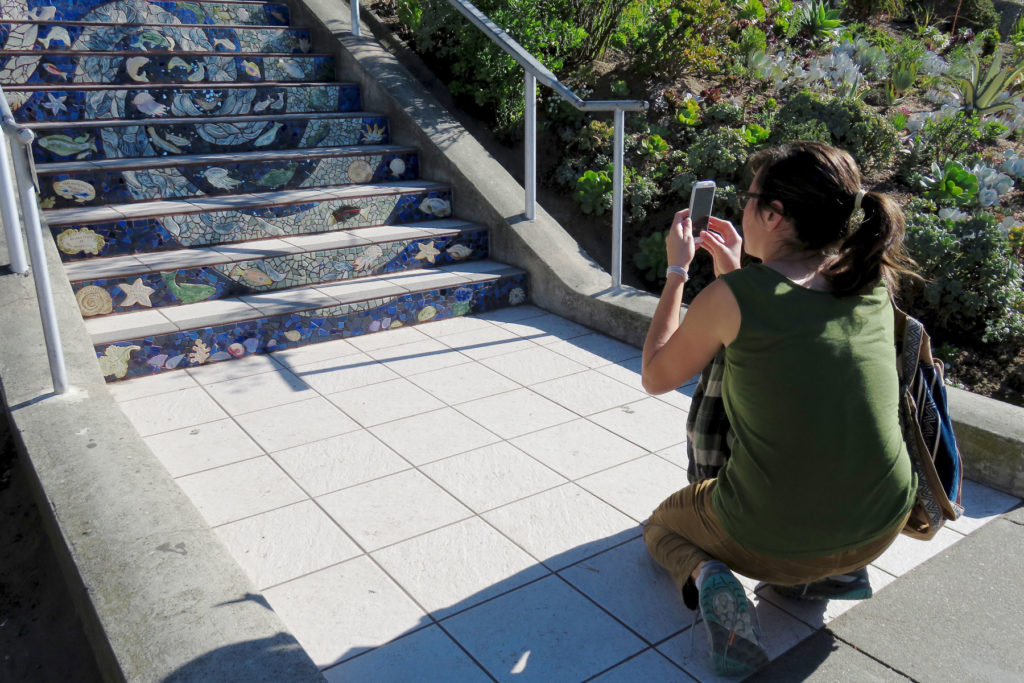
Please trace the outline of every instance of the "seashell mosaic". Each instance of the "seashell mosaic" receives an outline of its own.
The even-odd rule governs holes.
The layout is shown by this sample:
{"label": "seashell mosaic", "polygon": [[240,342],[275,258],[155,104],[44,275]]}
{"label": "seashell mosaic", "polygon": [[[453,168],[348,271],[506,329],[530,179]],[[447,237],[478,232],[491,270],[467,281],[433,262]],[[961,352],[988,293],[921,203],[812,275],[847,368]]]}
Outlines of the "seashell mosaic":
{"label": "seashell mosaic", "polygon": [[[250,294],[292,287],[331,282],[424,267],[428,264],[418,257],[427,244],[436,255],[431,264],[441,266],[461,261],[485,258],[488,252],[487,230],[466,230],[424,239],[399,240],[352,247],[278,256],[265,259],[179,269],[171,272],[151,273],[115,278],[87,280],[71,283],[83,316],[89,317],[150,307],[162,307]],[[146,296],[130,294],[141,291]]]}
{"label": "seashell mosaic", "polygon": [[[313,188],[398,180],[415,180],[418,175],[417,155],[413,152],[393,154],[348,154],[315,158],[311,152],[302,157],[291,155],[282,160],[266,161],[267,154],[251,154],[252,161],[235,161],[228,168],[210,166],[208,160],[189,161],[168,159],[168,166],[123,170],[89,170],[66,172],[54,172],[66,165],[38,166],[40,202],[46,209],[109,204],[119,204],[156,199],[174,199],[208,197],[226,194],[304,188]],[[389,164],[395,159],[402,159],[403,175],[395,178]],[[284,124],[274,123],[262,135],[270,136],[280,134]],[[424,208],[423,212],[438,218],[451,215]],[[127,135],[119,137],[127,147],[138,141]],[[354,164],[358,168],[354,174],[348,173]]]}
{"label": "seashell mosaic", "polygon": [[512,300],[521,301],[528,282],[524,273],[504,276],[493,280],[342,305],[265,317],[224,325],[164,334],[112,344],[99,344],[94,348],[103,372],[108,380],[156,374],[166,370],[194,366],[236,358],[251,354],[281,350],[307,344],[355,336],[462,315],[480,313],[509,305]]}
{"label": "seashell mosaic", "polygon": [[139,0],[121,0],[117,2],[106,0],[20,0],[3,3],[0,18],[12,20],[28,20],[85,21],[144,24],[149,13],[155,8],[171,16],[175,20],[167,23],[198,24],[219,24],[277,26],[286,26],[290,24],[290,14],[287,6],[283,4],[263,3],[176,2]]}

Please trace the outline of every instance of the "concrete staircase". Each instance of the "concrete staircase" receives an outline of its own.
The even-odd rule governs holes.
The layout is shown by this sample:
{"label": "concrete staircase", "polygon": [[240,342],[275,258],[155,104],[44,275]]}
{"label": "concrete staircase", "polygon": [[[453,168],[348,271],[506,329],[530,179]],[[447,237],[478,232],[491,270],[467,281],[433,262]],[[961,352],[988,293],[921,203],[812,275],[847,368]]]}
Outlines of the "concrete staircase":
{"label": "concrete staircase", "polygon": [[146,375],[494,309],[526,299],[526,273],[488,260],[487,228],[454,217],[450,187],[421,178],[417,149],[392,144],[388,118],[362,110],[358,86],[335,79],[333,56],[315,52],[308,30],[292,27],[286,4],[247,1],[149,2],[144,0],[5,0],[0,18],[0,79],[16,117],[36,132],[35,158],[43,212],[62,257],[107,380]]}

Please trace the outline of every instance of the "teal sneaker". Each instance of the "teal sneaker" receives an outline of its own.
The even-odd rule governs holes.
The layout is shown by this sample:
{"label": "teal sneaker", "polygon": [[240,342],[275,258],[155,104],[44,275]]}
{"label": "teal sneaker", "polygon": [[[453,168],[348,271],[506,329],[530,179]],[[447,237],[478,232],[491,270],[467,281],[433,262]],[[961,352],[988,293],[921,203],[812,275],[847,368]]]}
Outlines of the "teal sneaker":
{"label": "teal sneaker", "polygon": [[864,600],[872,597],[873,593],[866,568],[862,568],[853,572],[827,577],[810,583],[787,586],[771,584],[772,589],[781,595],[788,597],[807,600]]}
{"label": "teal sneaker", "polygon": [[724,676],[746,676],[769,662],[769,658],[762,644],[759,629],[755,629],[756,614],[740,583],[724,564],[715,562],[715,566],[706,565],[698,581],[700,610],[707,630],[713,666],[717,674]]}

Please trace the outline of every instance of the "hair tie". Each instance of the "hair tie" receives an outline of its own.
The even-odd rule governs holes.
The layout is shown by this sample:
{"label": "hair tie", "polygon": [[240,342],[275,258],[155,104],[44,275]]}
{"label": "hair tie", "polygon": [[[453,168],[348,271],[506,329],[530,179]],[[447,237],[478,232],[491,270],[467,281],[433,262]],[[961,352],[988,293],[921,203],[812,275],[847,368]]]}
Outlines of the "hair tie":
{"label": "hair tie", "polygon": [[867,194],[867,190],[861,188],[855,196],[854,205],[854,212],[860,210],[863,197]]}

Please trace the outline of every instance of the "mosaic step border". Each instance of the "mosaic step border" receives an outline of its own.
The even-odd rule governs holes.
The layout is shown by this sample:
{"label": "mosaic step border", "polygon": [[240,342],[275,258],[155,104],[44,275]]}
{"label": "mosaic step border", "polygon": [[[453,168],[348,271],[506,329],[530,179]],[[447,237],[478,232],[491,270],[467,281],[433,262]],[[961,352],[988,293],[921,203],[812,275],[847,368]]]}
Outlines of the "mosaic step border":
{"label": "mosaic step border", "polygon": [[[313,150],[388,144],[389,130],[388,118],[371,114],[358,115],[338,113],[287,117],[267,115],[240,117],[224,116],[212,120],[181,118],[145,121],[129,120],[98,122],[94,124],[63,127],[49,125],[44,128],[35,128],[37,139],[33,149],[34,160],[40,164],[107,159],[180,158],[175,163],[190,163],[187,157],[196,155],[235,154],[258,150],[260,155],[304,149]],[[47,173],[47,167],[39,166],[40,173]]]}
{"label": "mosaic step border", "polygon": [[123,204],[158,199],[190,199],[254,192],[359,185],[418,179],[418,154],[408,148],[383,147],[379,152],[372,147],[311,148],[294,152],[264,152],[211,155],[204,157],[168,157],[120,159],[70,164],[41,164],[37,166],[40,206],[45,209],[99,206],[114,202]]}
{"label": "mosaic step border", "polygon": [[351,83],[227,83],[171,84],[87,85],[77,89],[43,89],[39,86],[4,87],[8,100],[20,101],[18,107],[12,110],[16,121],[30,125],[80,122],[101,125],[101,121],[139,120],[154,125],[163,124],[167,118],[198,118],[268,114],[343,113],[361,113],[362,105],[359,86]]}
{"label": "mosaic step border", "polygon": [[[201,246],[212,246],[265,238],[324,233],[344,229],[424,222],[451,216],[452,194],[450,187],[437,183],[422,182],[415,185],[377,185],[296,193],[287,198],[284,193],[232,196],[200,202],[157,202],[124,207],[99,207],[95,214],[117,217],[93,222],[73,217],[76,212],[64,210],[43,212],[64,261],[73,261],[85,258],[155,252]],[[130,216],[129,208],[139,211],[156,210],[158,215]]]}
{"label": "mosaic step border", "polygon": [[[122,52],[92,53],[36,53],[15,55],[19,60],[18,69],[0,80],[0,85],[48,84],[52,85],[146,83],[291,82],[323,82],[335,80],[335,63],[332,55],[262,54],[220,56],[215,53],[192,55],[154,51],[131,56]],[[185,61],[187,57],[194,57],[182,69],[174,59]],[[0,49],[0,61],[10,57]]]}
{"label": "mosaic step border", "polygon": [[190,24],[175,23],[170,16],[160,15],[139,22],[121,23],[53,23],[0,21],[0,43],[8,56],[37,52],[48,54],[53,51],[88,52],[120,51],[145,53],[152,50],[171,51],[193,54],[209,52],[224,53],[308,53],[312,45],[309,29],[285,27],[260,27]]}
{"label": "mosaic step border", "polygon": [[120,19],[123,12],[123,23],[145,23],[145,19],[156,9],[173,17],[182,23],[193,24],[214,24],[226,21],[244,23],[255,22],[262,25],[281,26],[291,25],[290,10],[286,4],[256,0],[194,0],[177,2],[162,0],[151,2],[147,0],[124,0],[112,8],[110,0],[27,0],[12,7],[4,7],[3,18],[67,21],[81,21],[88,17],[92,20],[114,21]]}
{"label": "mosaic step border", "polygon": [[445,319],[460,315],[477,314],[526,301],[527,273],[506,267],[503,273],[491,279],[307,310],[290,312],[196,329],[184,330],[120,341],[94,344],[102,374],[110,381],[150,375],[166,371],[237,359],[250,355],[299,347],[308,344],[346,338]]}
{"label": "mosaic step border", "polygon": [[[150,308],[163,308],[300,287],[352,280],[402,271],[435,267],[485,259],[488,254],[488,230],[479,226],[467,225],[460,229],[407,229],[403,237],[370,241],[347,232],[342,237],[352,235],[347,246],[335,248],[315,248],[305,251],[285,251],[301,248],[278,240],[247,243],[236,250],[208,251],[207,257],[221,259],[218,263],[182,267],[172,270],[137,270],[115,276],[87,276],[89,263],[82,263],[83,268],[68,269],[72,287],[84,319]],[[184,254],[182,262],[194,261],[197,254]],[[145,267],[142,262],[135,261],[140,269]],[[171,252],[167,261],[173,261]]]}

